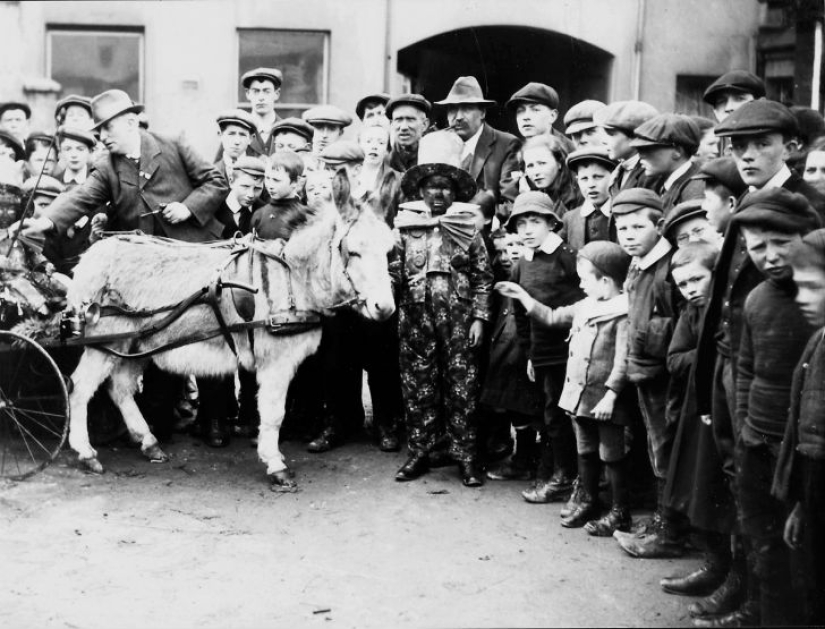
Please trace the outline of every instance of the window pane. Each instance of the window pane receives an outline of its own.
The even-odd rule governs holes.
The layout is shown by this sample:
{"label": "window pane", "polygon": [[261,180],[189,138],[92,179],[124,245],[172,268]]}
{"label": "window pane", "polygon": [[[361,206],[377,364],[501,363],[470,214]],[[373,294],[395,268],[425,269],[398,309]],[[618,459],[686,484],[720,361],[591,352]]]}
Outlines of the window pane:
{"label": "window pane", "polygon": [[52,31],[50,35],[51,41],[51,77],[62,85],[62,94],[75,93],[91,97],[108,89],[123,89],[135,100],[142,100],[140,75],[141,63],[141,34],[65,31]]}
{"label": "window pane", "polygon": [[[249,70],[259,67],[272,67],[280,69],[283,74],[283,82],[279,104],[315,104],[323,102],[325,72],[324,63],[324,49],[327,33],[312,31],[240,30],[238,35],[240,40],[239,77]],[[243,88],[239,84],[238,99],[242,103],[247,101]]]}

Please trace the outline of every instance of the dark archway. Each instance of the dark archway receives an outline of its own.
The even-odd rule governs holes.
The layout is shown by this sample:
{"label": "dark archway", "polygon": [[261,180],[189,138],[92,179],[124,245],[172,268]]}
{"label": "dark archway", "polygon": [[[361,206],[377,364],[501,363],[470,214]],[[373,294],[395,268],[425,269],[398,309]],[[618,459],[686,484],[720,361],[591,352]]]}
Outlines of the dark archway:
{"label": "dark archway", "polygon": [[[413,92],[421,93],[433,101],[444,99],[457,76],[474,75],[479,81],[487,96],[500,104],[488,112],[488,119],[494,127],[516,133],[515,121],[502,106],[513,93],[528,82],[535,81],[553,86],[560,95],[560,116],[557,125],[561,129],[561,118],[571,105],[588,98],[606,101],[613,55],[583,41],[560,33],[532,27],[500,26],[483,26],[455,30],[430,37],[398,51],[398,71],[410,79]],[[437,108],[436,117],[443,124],[443,112]]]}

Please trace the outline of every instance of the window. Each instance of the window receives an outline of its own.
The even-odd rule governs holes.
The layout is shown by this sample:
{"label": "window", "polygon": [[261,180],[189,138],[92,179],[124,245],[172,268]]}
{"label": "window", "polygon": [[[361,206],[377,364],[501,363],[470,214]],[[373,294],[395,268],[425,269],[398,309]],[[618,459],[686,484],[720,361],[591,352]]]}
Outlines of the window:
{"label": "window", "polygon": [[257,29],[241,29],[239,33],[238,101],[245,107],[247,103],[244,89],[240,84],[240,78],[245,72],[258,67],[272,67],[280,69],[283,75],[280,99],[275,106],[282,117],[297,115],[314,105],[327,102],[328,92],[328,74],[329,36],[327,32],[311,31]]}
{"label": "window", "polygon": [[139,29],[86,29],[49,27],[47,34],[47,74],[62,85],[62,94],[78,94],[92,97],[108,89],[123,89],[136,101],[143,101],[143,32]]}
{"label": "window", "polygon": [[714,76],[700,75],[677,75],[676,86],[676,100],[675,111],[679,113],[692,116],[703,116],[715,121],[711,106],[704,102],[703,95],[706,89],[717,79],[719,75]]}

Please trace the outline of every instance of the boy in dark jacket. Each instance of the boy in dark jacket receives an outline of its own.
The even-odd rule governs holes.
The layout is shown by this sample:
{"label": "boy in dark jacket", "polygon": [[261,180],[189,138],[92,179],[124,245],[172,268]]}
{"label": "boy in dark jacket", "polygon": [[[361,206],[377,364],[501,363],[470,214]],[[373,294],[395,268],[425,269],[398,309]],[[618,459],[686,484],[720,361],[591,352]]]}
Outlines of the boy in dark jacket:
{"label": "boy in dark jacket", "polygon": [[611,232],[609,183],[612,173],[618,162],[610,158],[606,150],[600,146],[586,146],[570,154],[567,159],[567,167],[575,175],[577,184],[584,200],[583,204],[564,214],[562,218],[564,226],[560,235],[576,252],[589,242],[603,240],[616,240]]}
{"label": "boy in dark jacket", "polygon": [[251,226],[258,237],[265,239],[279,239],[288,240],[292,232],[306,221],[309,210],[300,200],[298,194],[299,180],[304,171],[303,161],[295,152],[283,151],[272,155],[267,166],[264,183],[270,199],[269,203],[256,211],[252,218]]}

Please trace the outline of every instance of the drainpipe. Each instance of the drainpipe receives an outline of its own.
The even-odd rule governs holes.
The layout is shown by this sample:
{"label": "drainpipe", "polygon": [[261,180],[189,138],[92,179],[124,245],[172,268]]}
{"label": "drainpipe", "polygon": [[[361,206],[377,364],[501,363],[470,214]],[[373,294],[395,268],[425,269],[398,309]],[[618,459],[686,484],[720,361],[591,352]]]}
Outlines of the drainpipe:
{"label": "drainpipe", "polygon": [[638,0],[636,19],[636,41],[633,47],[633,100],[642,100],[642,50],[645,33],[645,8],[647,5],[647,0]]}
{"label": "drainpipe", "polygon": [[815,24],[813,62],[811,92],[811,108],[819,112],[820,106],[820,97],[821,75],[823,44],[823,16],[817,16]]}
{"label": "drainpipe", "polygon": [[393,93],[390,86],[392,69],[391,67],[392,51],[392,39],[391,35],[392,15],[392,0],[385,0],[385,27],[384,50],[384,78],[383,91],[386,93]]}

